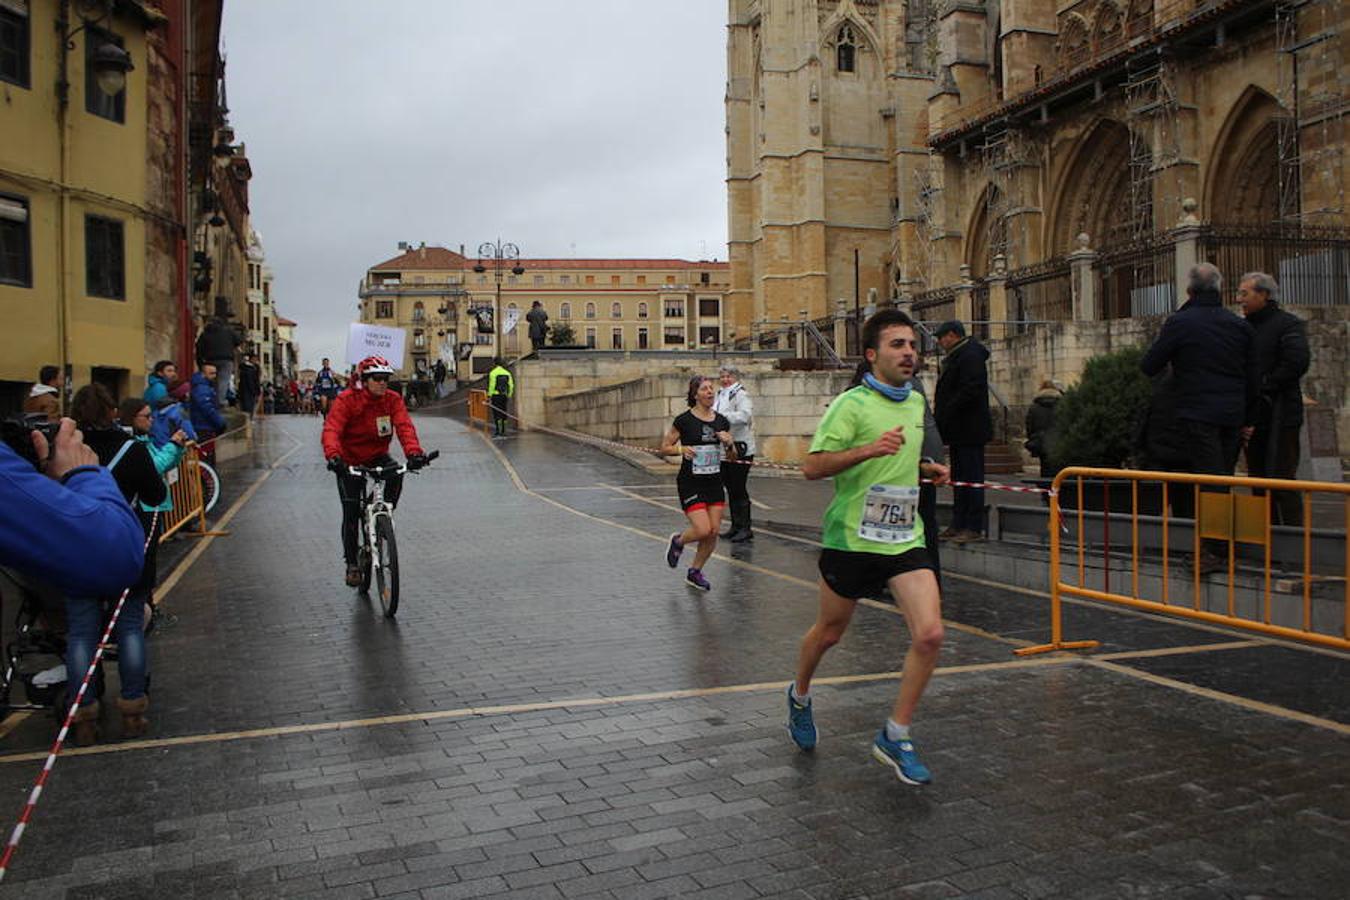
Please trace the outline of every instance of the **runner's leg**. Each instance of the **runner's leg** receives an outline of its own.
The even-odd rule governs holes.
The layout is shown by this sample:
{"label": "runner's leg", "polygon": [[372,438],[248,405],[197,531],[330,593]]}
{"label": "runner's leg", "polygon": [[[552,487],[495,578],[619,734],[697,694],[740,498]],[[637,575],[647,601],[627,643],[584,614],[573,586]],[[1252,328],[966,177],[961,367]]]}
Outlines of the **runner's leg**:
{"label": "runner's leg", "polygon": [[847,628],[856,607],[856,601],[845,598],[836,593],[822,580],[820,584],[819,605],[817,620],[804,636],[800,646],[796,682],[797,695],[804,697],[809,691],[811,679],[824,654],[841,639]]}
{"label": "runner's leg", "polygon": [[704,565],[713,553],[718,541],[718,530],[720,526],[724,507],[720,505],[711,505],[700,511],[704,514],[708,523],[707,533],[699,539],[698,547],[691,567],[701,571]]}
{"label": "runner's leg", "polygon": [[940,594],[934,573],[928,569],[918,569],[894,576],[889,581],[891,592],[896,598],[910,630],[911,644],[905,658],[902,680],[891,716],[898,725],[909,725],[920,698],[937,663],[944,634],[940,606]]}
{"label": "runner's leg", "polygon": [[692,543],[700,543],[700,554],[702,550],[701,543],[708,534],[710,526],[709,508],[705,506],[696,509],[692,509],[685,512],[689,525],[680,535],[680,545],[687,546]]}

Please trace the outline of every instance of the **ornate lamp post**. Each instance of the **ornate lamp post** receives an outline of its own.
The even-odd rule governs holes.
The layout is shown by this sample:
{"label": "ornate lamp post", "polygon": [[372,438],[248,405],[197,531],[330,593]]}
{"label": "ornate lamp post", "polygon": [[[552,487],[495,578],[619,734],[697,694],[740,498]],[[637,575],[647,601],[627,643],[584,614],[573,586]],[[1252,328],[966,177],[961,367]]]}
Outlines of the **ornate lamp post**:
{"label": "ornate lamp post", "polygon": [[520,253],[519,248],[511,243],[504,243],[499,239],[495,242],[483,242],[478,249],[478,262],[473,266],[473,271],[480,274],[487,271],[486,261],[492,265],[495,282],[495,296],[493,317],[494,339],[494,356],[500,358],[502,354],[501,310],[500,305],[503,272],[507,269],[514,275],[524,274],[525,268],[519,264]]}

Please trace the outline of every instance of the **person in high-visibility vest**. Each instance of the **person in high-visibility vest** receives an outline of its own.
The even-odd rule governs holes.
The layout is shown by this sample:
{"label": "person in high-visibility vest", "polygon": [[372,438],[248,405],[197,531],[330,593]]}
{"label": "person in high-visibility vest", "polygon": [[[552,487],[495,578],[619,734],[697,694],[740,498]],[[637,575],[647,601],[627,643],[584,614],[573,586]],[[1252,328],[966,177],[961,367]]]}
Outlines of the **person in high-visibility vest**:
{"label": "person in high-visibility vest", "polygon": [[493,360],[494,366],[488,375],[488,394],[494,422],[494,437],[502,437],[506,435],[509,402],[514,393],[514,380],[512,374],[504,365],[498,356]]}

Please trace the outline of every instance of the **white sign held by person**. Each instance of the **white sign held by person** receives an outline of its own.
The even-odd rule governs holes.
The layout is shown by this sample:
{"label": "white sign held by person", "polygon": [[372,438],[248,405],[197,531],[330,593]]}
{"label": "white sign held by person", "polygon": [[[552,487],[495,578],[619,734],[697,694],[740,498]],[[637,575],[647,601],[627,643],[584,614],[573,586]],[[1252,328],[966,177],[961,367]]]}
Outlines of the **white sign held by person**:
{"label": "white sign held by person", "polygon": [[406,329],[373,326],[353,322],[349,327],[346,360],[348,364],[355,364],[372,355],[384,357],[396,368],[400,368],[403,362],[406,337]]}
{"label": "white sign held by person", "polygon": [[518,308],[509,308],[506,313],[503,319],[503,334],[509,334],[516,326],[520,318],[520,313]]}

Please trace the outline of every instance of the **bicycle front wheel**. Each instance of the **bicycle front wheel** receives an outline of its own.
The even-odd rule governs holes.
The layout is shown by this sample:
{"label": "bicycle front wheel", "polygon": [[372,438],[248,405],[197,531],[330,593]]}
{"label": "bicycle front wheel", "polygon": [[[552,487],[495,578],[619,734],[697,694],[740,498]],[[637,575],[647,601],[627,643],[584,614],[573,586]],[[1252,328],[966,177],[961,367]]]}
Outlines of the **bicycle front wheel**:
{"label": "bicycle front wheel", "polygon": [[382,609],[386,617],[393,618],[397,612],[399,600],[399,576],[397,552],[392,519],[386,515],[381,515],[376,521],[376,544],[374,556],[376,584]]}

